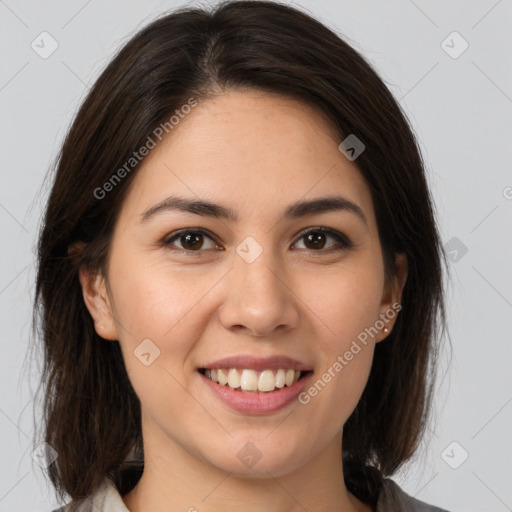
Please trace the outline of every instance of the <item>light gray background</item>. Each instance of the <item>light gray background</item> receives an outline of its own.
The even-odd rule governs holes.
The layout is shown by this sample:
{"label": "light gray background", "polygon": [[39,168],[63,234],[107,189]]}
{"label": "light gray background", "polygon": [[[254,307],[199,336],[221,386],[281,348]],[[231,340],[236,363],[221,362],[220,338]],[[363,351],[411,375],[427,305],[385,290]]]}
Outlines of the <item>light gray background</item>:
{"label": "light gray background", "polygon": [[[448,298],[453,355],[448,373],[449,351],[443,355],[435,417],[428,443],[423,445],[406,478],[404,473],[394,477],[406,490],[418,498],[456,512],[512,511],[512,445],[510,438],[512,419],[511,333],[512,329],[512,176],[511,167],[512,117],[512,0],[430,2],[417,0],[367,1],[303,0],[296,2],[346,38],[368,57],[404,108],[420,140],[438,210],[444,244],[450,241],[453,279]],[[1,371],[0,422],[0,511],[48,511],[58,504],[32,455],[33,396],[37,378],[37,365],[29,385],[29,368],[24,363],[30,335],[31,304],[35,279],[34,254],[38,225],[47,191],[40,195],[43,178],[84,95],[113,54],[137,30],[164,11],[186,2],[139,1],[53,0],[48,2],[0,0],[1,69],[0,76],[1,135],[0,212],[1,267],[0,272]],[[30,46],[43,30],[49,32],[60,46],[48,59],[42,59]],[[440,45],[455,30],[470,44],[467,50],[454,59]],[[446,43],[454,53],[462,49],[461,41],[450,37]],[[466,451],[470,457],[457,469],[451,468],[461,462]],[[468,248],[466,255],[460,251],[461,243]]]}

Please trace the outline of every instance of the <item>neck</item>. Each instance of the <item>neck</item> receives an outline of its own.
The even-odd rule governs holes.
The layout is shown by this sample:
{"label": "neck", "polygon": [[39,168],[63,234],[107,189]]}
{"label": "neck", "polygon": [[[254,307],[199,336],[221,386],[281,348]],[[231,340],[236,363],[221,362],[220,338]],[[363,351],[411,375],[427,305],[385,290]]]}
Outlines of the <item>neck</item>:
{"label": "neck", "polygon": [[345,485],[341,460],[341,432],[314,457],[293,471],[278,475],[263,470],[257,478],[222,470],[203,458],[192,454],[181,445],[153,426],[143,425],[144,440],[152,440],[144,443],[144,471],[137,485],[122,498],[130,512],[172,512],[176,511],[203,512],[238,512],[241,508],[246,512],[259,512],[263,509],[269,512],[302,512],[306,510],[325,512],[334,510],[346,512],[371,512],[372,508],[361,502],[349,493]]}

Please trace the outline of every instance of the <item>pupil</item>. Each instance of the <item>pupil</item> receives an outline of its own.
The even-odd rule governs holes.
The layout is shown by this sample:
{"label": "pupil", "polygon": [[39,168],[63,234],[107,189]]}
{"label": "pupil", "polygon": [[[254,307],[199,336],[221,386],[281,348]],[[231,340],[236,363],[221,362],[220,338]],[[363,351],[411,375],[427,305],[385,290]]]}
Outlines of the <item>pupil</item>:
{"label": "pupil", "polygon": [[[182,245],[189,245],[189,248],[196,249],[196,248],[200,248],[202,241],[201,239],[202,235],[198,233],[194,234],[188,234],[184,236],[185,240],[185,244]],[[194,239],[195,238],[196,239],[196,243],[190,241]]]}
{"label": "pupil", "polygon": [[[307,235],[307,238],[308,242],[313,242],[314,248],[318,248],[318,243],[324,235],[323,233],[311,233]],[[320,245],[323,247],[323,244]]]}

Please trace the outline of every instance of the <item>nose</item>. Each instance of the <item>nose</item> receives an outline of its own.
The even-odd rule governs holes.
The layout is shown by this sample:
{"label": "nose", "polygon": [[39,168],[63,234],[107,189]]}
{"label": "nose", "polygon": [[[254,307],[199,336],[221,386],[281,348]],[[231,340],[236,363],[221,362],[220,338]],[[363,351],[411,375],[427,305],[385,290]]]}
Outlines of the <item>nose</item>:
{"label": "nose", "polygon": [[220,323],[227,329],[238,333],[245,331],[250,335],[256,337],[268,337],[275,331],[284,331],[296,327],[300,321],[299,306],[300,300],[295,293],[288,273],[280,267],[276,269],[276,263],[270,251],[263,251],[257,259],[249,263],[237,255],[234,259],[234,267],[226,277],[225,284],[226,293],[224,302],[219,309]]}

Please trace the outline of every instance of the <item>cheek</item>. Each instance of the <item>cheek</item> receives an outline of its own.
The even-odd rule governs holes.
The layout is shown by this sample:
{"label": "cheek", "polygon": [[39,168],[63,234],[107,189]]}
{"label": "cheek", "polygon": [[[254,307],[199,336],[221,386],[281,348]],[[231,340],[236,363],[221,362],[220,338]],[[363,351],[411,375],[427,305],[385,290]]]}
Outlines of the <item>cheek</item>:
{"label": "cheek", "polygon": [[168,264],[150,264],[142,258],[116,258],[113,253],[110,276],[113,290],[118,334],[126,369],[134,390],[148,409],[155,410],[162,407],[161,399],[165,402],[164,410],[171,410],[175,407],[186,409],[190,397],[183,389],[188,387],[191,376],[188,365],[189,355],[205,329],[205,324],[210,318],[211,310],[205,311],[208,294],[225,272],[215,271],[203,272],[200,279],[190,271],[170,269]]}
{"label": "cheek", "polygon": [[[351,341],[358,338],[362,339],[369,328],[374,326],[379,317],[383,291],[383,276],[378,265],[374,264],[365,265],[363,260],[343,267],[337,272],[331,272],[319,278],[304,282],[302,296],[307,297],[306,302],[324,325],[326,334],[324,338],[326,351],[330,353],[341,353],[350,348]],[[369,335],[367,341],[371,341]]]}
{"label": "cheek", "polygon": [[308,401],[328,416],[329,410],[336,411],[333,421],[344,422],[353,411],[364,389],[371,369],[375,344],[373,340],[376,331],[372,329],[379,318],[383,281],[378,265],[364,265],[361,259],[358,263],[322,280],[316,292],[310,295],[312,308],[321,320],[321,335],[318,340],[319,371],[309,388],[305,390],[304,403]]}
{"label": "cheek", "polygon": [[324,363],[304,391],[297,398],[304,408],[304,414],[312,430],[321,430],[326,438],[332,438],[343,426],[355,409],[365,388],[372,365],[374,345],[353,344],[350,340],[342,340],[337,344],[337,348],[325,354]]}
{"label": "cheek", "polygon": [[117,265],[112,265],[111,279],[112,287],[115,291],[114,297],[116,318],[122,327],[120,336],[133,342],[147,338],[170,344],[174,338],[182,339],[184,337],[176,335],[187,328],[195,329],[198,324],[197,311],[202,299],[215,285],[222,276],[221,271],[200,271],[189,268],[172,267],[168,262],[157,262],[141,255],[137,258],[117,258]]}
{"label": "cheek", "polygon": [[118,289],[119,297],[117,301],[118,311],[126,328],[121,330],[119,339],[128,376],[136,394],[139,398],[144,409],[163,422],[172,411],[181,410],[185,416],[193,411],[194,405],[187,391],[190,376],[187,367],[188,356],[196,340],[200,338],[202,326],[197,320],[201,310],[197,297],[201,297],[200,290],[180,286],[179,281],[174,280],[171,287],[152,273],[133,274],[130,279],[126,279]]}

